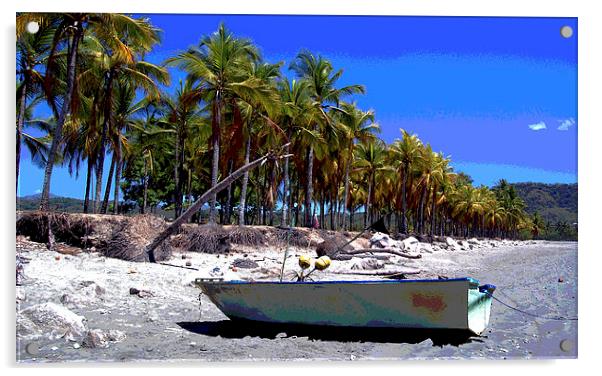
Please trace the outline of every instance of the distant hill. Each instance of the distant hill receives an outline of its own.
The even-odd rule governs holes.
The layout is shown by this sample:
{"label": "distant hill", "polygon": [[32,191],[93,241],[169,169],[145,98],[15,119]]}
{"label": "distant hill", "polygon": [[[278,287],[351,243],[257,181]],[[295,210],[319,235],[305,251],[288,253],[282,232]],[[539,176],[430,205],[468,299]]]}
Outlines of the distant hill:
{"label": "distant hill", "polygon": [[525,202],[527,206],[526,211],[530,214],[537,212],[545,221],[553,224],[565,222],[569,224],[577,223],[578,199],[578,187],[577,183],[571,184],[554,184],[532,183],[514,183],[513,185],[520,196]]}
{"label": "distant hill", "polygon": [[[50,209],[63,212],[82,212],[84,200],[57,196],[51,194],[49,202]],[[16,198],[16,210],[37,210],[39,207],[41,194],[35,194]]]}

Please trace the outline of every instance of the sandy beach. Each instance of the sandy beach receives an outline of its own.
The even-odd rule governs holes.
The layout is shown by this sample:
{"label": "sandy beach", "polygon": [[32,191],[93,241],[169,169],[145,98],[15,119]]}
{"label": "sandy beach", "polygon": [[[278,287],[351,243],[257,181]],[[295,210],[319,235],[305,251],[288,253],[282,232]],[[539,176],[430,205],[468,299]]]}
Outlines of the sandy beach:
{"label": "sandy beach", "polygon": [[[185,360],[215,361],[230,360],[296,360],[319,359],[332,360],[458,358],[487,358],[496,359],[577,357],[577,321],[555,321],[527,316],[493,301],[490,326],[481,337],[468,337],[421,331],[364,331],[336,329],[310,330],[306,328],[233,324],[205,297],[199,302],[199,291],[192,283],[196,277],[221,275],[234,279],[277,279],[284,248],[258,250],[241,247],[229,255],[188,253],[185,259],[176,253],[169,263],[183,266],[187,262],[198,271],[147,263],[137,263],[102,257],[96,253],[83,252],[76,255],[67,255],[45,250],[44,245],[19,238],[17,244],[18,253],[26,259],[23,284],[17,287],[17,360],[21,362]],[[425,253],[420,260],[394,259],[388,263],[414,266],[445,277],[472,277],[497,286],[495,296],[507,303],[536,315],[577,317],[577,242],[503,242],[496,246],[454,251],[446,250]],[[333,261],[333,267],[318,275],[318,279],[367,279],[363,276],[342,275],[335,272],[350,268],[358,260]],[[78,324],[66,330],[62,323],[41,325],[35,321],[44,314],[65,314]],[[237,259],[255,260],[259,267],[249,269],[229,267]],[[286,270],[296,269],[296,255],[312,253],[307,249],[293,249]],[[566,345],[563,351],[559,343],[564,340]]]}

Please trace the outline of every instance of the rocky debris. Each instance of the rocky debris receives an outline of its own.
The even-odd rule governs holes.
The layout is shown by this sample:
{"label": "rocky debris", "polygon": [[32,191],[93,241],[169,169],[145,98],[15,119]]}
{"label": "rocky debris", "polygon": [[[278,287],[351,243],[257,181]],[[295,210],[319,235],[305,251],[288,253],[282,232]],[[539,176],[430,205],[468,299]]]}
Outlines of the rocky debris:
{"label": "rocky debris", "polygon": [[369,240],[371,249],[372,248],[392,248],[398,245],[397,241],[393,239],[388,235],[383,233],[377,232]]}
{"label": "rocky debris", "polygon": [[20,288],[17,288],[16,291],[16,303],[18,304],[26,300],[26,295],[24,291]]}
{"label": "rocky debris", "polygon": [[118,330],[114,330],[104,331],[100,329],[90,329],[87,333],[82,343],[83,347],[94,348],[107,348],[111,342],[119,342],[123,341],[126,337],[125,333]]}
{"label": "rocky debris", "polygon": [[19,312],[18,312],[16,316],[16,333],[17,337],[22,338],[34,338],[40,336],[42,332],[40,328],[28,317]]}
{"label": "rocky debris", "polygon": [[450,237],[446,237],[445,242],[447,251],[448,250],[453,251],[457,251],[461,249],[461,247],[454,239]]}
{"label": "rocky debris", "polygon": [[131,295],[135,295],[141,298],[144,298],[153,297],[154,295],[151,291],[139,289],[134,287],[133,287],[129,289],[129,294]]}
{"label": "rocky debris", "polygon": [[401,249],[406,252],[414,252],[417,250],[420,243],[419,242],[415,237],[410,236],[402,241],[401,242]]}
{"label": "rocky debris", "polygon": [[[434,247],[432,244],[426,243],[420,243],[417,248],[418,248],[418,251],[422,253],[433,253],[434,251]],[[439,250],[438,248],[437,250]]]}
{"label": "rocky debris", "polygon": [[32,306],[21,311],[21,314],[30,320],[45,333],[50,332],[51,339],[64,338],[73,341],[81,341],[87,333],[86,322],[85,317],[76,314],[65,307],[51,302],[44,303]]}
{"label": "rocky debris", "polygon": [[231,265],[233,267],[245,269],[252,269],[257,268],[259,267],[258,263],[250,259],[246,258],[238,258],[233,261]]}

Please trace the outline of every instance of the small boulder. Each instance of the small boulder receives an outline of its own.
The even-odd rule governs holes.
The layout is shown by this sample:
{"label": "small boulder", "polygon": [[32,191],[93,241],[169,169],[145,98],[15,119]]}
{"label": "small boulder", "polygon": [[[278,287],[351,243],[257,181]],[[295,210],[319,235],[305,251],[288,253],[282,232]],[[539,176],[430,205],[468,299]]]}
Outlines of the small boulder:
{"label": "small boulder", "polygon": [[434,248],[431,244],[427,243],[420,243],[419,247],[419,251],[422,253],[433,253],[434,249]]}
{"label": "small boulder", "polygon": [[420,244],[418,240],[414,237],[411,236],[401,241],[401,249],[406,252],[415,252]]}
{"label": "small boulder", "polygon": [[93,329],[89,330],[86,336],[83,341],[82,346],[90,348],[104,348],[108,347],[109,343],[108,335],[99,329]]}
{"label": "small boulder", "polygon": [[445,244],[446,242],[447,248],[447,249],[451,251],[455,251],[460,249],[460,245],[453,239],[450,237],[446,237]]}
{"label": "small boulder", "polygon": [[45,332],[49,332],[51,338],[64,338],[73,341],[80,341],[85,335],[87,331],[85,317],[76,314],[65,307],[51,302],[35,305],[21,311],[22,314],[28,318]]}

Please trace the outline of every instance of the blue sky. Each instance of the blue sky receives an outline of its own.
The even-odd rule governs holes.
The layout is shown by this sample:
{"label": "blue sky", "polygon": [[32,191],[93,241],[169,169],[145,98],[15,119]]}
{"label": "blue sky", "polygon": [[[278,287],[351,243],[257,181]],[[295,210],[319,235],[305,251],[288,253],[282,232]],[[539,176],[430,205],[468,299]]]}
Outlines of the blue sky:
{"label": "blue sky", "polygon": [[[399,137],[401,127],[416,134],[435,149],[451,156],[455,168],[472,176],[476,184],[492,185],[502,177],[512,182],[533,181],[552,183],[577,182],[577,20],[573,18],[521,18],[346,16],[278,16],[162,15],[147,15],[163,32],[163,42],[147,58],[156,64],[197,42],[201,36],[213,32],[222,21],[238,35],[250,38],[258,45],[265,59],[271,62],[283,61],[286,68],[298,51],[304,48],[327,57],[338,68],[345,69],[340,85],[360,83],[366,86],[367,93],[354,99],[361,108],[374,110],[385,141],[390,142]],[[74,197],[84,197],[85,170],[77,180],[61,168],[55,168],[52,185],[52,193]],[[24,155],[21,195],[32,194],[42,187],[42,171],[32,165]],[[572,38],[561,37],[560,28],[566,25],[572,26],[574,32]],[[184,75],[172,69],[174,83]]]}

